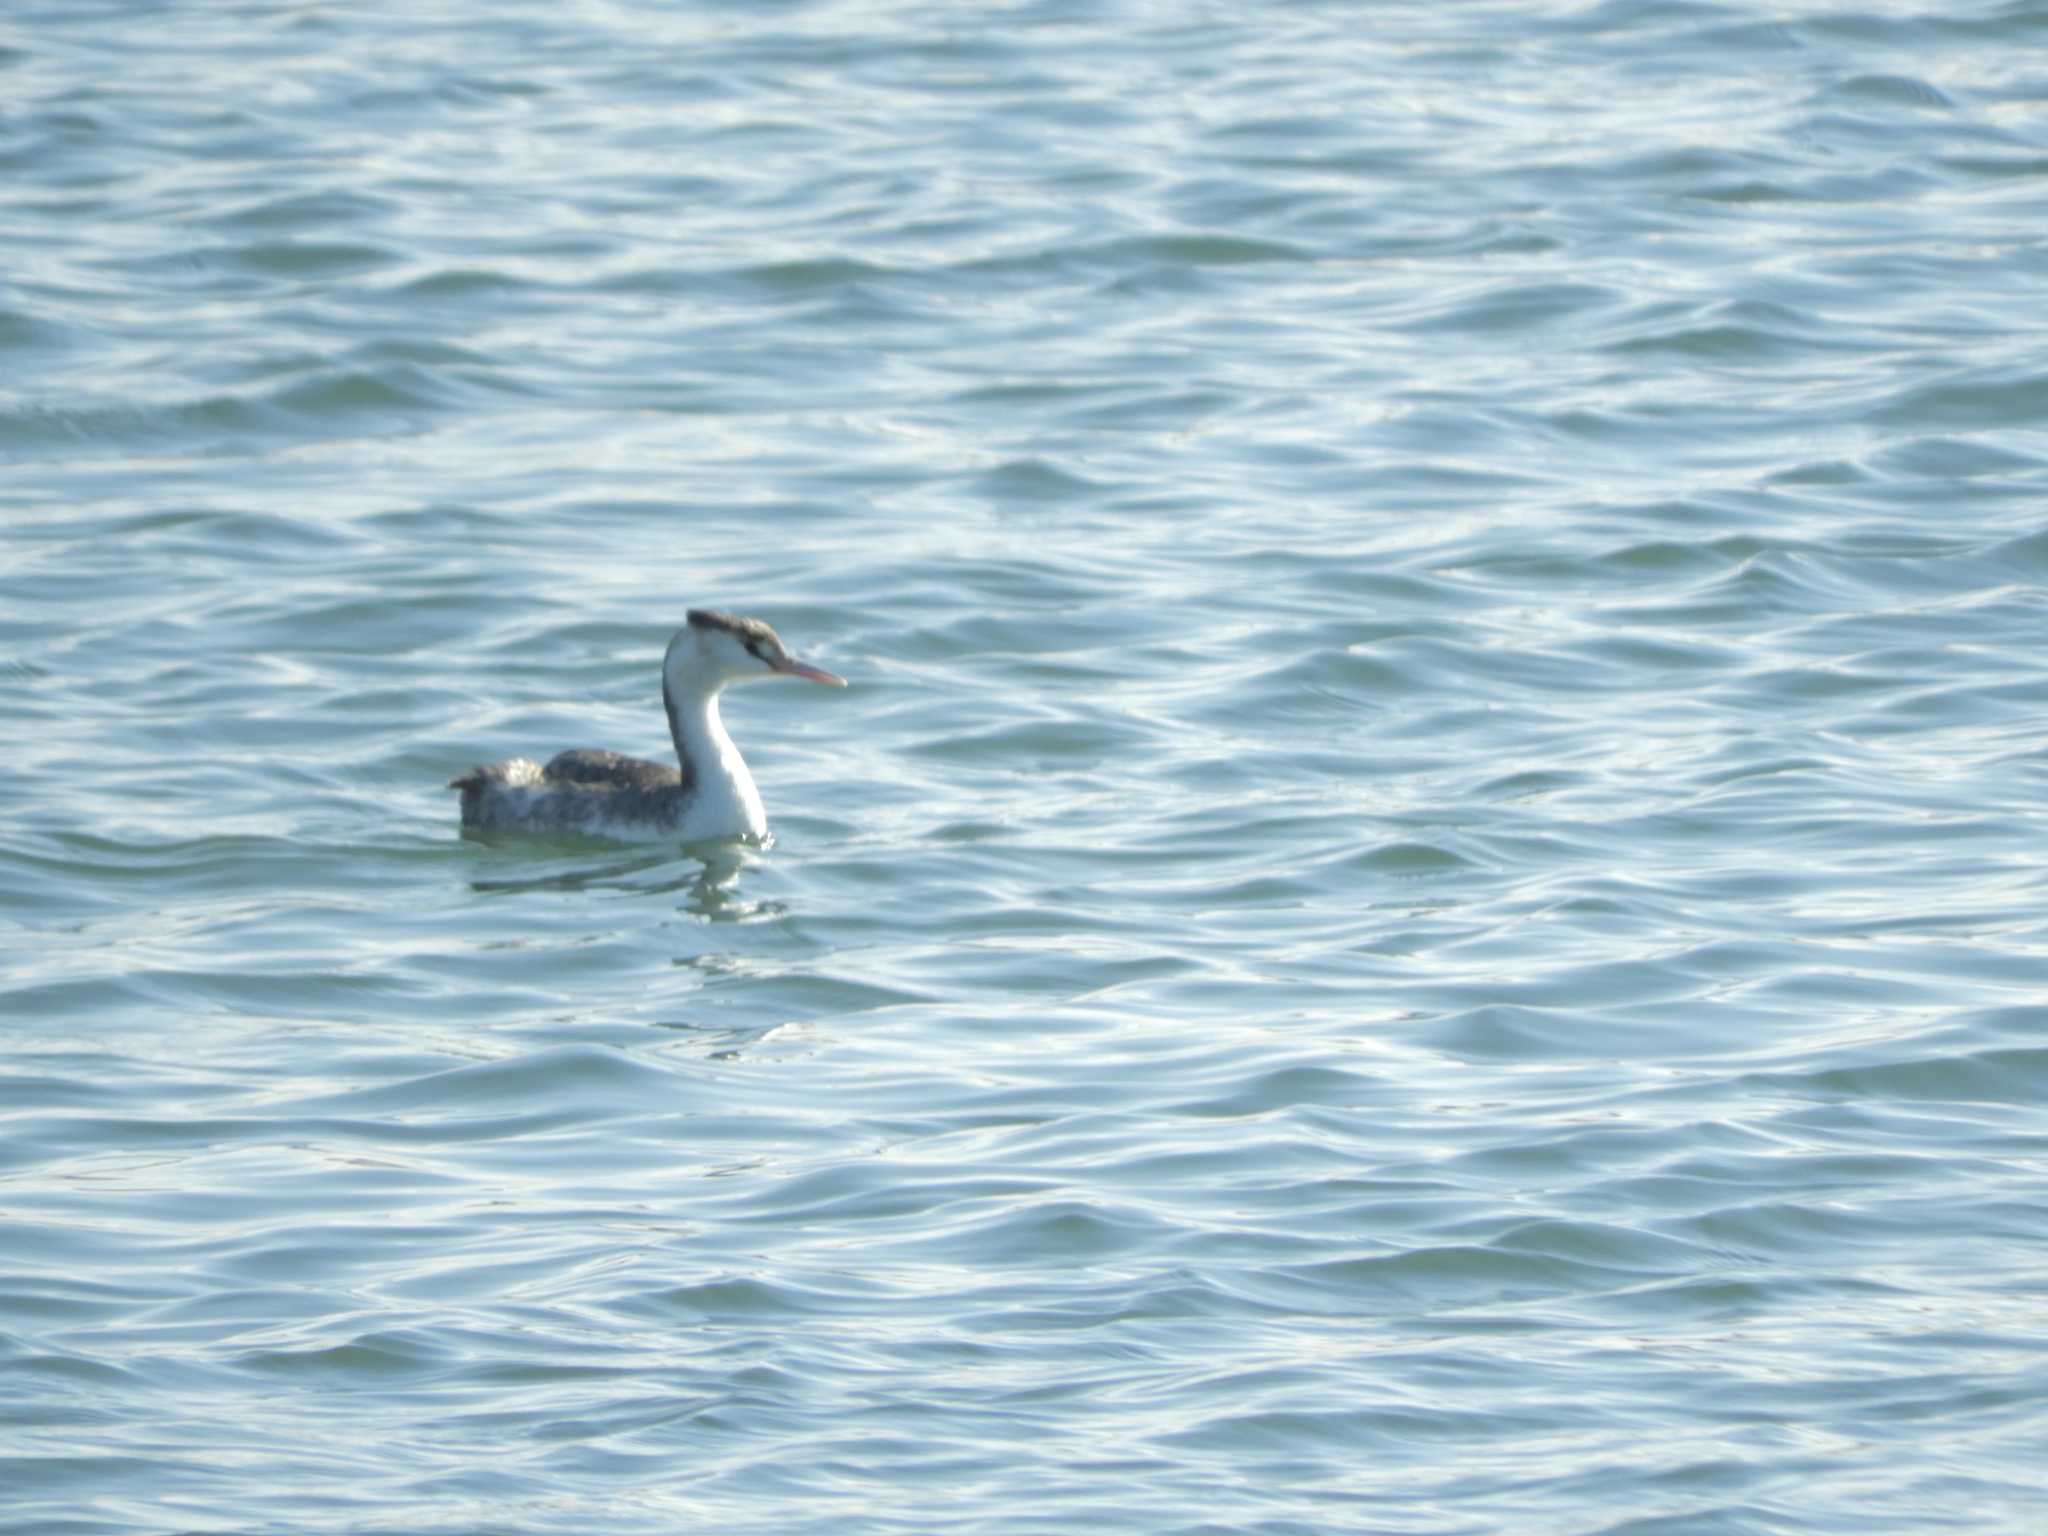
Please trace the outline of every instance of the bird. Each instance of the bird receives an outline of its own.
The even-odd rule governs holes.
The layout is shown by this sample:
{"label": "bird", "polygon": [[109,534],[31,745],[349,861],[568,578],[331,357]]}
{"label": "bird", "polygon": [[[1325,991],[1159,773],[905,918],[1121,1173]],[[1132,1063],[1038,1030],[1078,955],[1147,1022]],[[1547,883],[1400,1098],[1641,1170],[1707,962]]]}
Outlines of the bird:
{"label": "bird", "polygon": [[761,621],[707,609],[691,609],[667,645],[662,666],[662,695],[677,758],[677,767],[602,749],[566,749],[543,766],[527,757],[479,766],[449,781],[448,788],[461,791],[461,823],[465,829],[579,834],[628,839],[663,837],[684,841],[762,840],[768,831],[765,811],[753,778],[720,719],[719,694],[732,684],[789,676],[832,687],[846,687],[845,678],[792,658],[772,627]]}

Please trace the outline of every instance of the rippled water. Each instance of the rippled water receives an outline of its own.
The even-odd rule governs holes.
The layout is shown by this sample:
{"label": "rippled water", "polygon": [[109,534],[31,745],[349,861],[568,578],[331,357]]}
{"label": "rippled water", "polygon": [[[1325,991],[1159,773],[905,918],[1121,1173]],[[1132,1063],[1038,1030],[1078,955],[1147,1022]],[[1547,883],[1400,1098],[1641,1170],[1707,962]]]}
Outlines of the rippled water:
{"label": "rippled water", "polygon": [[[0,832],[0,1527],[9,1532],[1192,1532],[1848,1533],[2040,1530],[2048,1184],[2044,704],[2048,706],[2048,7],[2028,3],[861,4],[335,7],[249,3],[16,7],[0,21]],[[659,649],[693,603],[764,616],[850,690],[749,689],[728,704],[777,833],[761,853],[462,839],[444,781],[476,760],[582,744],[660,750]]]}

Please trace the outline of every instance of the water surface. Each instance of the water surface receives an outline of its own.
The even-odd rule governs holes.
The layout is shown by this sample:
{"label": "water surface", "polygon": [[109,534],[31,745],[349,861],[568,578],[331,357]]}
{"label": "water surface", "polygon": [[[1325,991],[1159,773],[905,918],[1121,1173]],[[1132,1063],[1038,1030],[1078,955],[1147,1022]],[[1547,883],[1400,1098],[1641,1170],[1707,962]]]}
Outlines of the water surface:
{"label": "water surface", "polygon": [[[13,766],[0,788],[0,1530],[25,1533],[1073,1532],[2030,1533],[2040,1523],[2048,1071],[2043,624],[2048,617],[2047,14],[2039,4],[1425,3],[1372,6],[456,5],[358,11],[253,3],[38,7],[0,20],[0,720]],[[661,751],[660,648],[693,604],[759,615],[852,688],[736,693],[726,713],[760,780],[776,839],[755,851],[464,840],[444,781],[477,760],[583,745]]]}

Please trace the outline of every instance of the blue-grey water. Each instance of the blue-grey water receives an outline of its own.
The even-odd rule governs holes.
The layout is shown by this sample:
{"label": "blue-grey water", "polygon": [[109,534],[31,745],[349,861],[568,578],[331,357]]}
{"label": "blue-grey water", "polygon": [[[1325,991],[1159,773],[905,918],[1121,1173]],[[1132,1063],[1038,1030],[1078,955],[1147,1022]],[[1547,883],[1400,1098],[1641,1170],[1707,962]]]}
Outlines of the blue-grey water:
{"label": "blue-grey water", "polygon": [[[1260,1533],[2038,1533],[2048,1504],[2048,6],[2037,0],[1509,0],[1239,4],[96,3],[47,0],[0,13],[0,1529],[12,1536],[274,1533]],[[660,648],[692,604],[760,615],[851,689],[749,688],[727,704],[775,828],[762,851],[464,839],[443,782],[478,760],[584,745],[661,752]]]}

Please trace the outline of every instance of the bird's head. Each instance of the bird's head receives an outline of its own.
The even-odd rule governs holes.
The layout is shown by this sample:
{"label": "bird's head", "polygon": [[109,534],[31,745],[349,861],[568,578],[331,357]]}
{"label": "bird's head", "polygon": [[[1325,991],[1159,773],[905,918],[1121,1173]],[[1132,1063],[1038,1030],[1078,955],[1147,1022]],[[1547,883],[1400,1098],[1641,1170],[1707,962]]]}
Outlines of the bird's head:
{"label": "bird's head", "polygon": [[714,693],[731,684],[777,677],[793,677],[831,686],[846,686],[843,677],[793,659],[778,636],[765,622],[711,610],[693,609],[687,613],[687,625],[671,638],[663,664],[664,687],[678,694]]}

